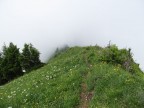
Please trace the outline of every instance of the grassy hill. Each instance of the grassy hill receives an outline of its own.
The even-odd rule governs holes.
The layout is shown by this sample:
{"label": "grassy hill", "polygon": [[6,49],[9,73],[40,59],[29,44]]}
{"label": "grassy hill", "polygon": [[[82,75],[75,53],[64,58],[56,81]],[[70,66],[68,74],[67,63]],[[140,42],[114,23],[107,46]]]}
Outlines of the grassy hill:
{"label": "grassy hill", "polygon": [[144,75],[134,64],[135,68],[134,72],[129,71],[124,68],[119,64],[114,64],[110,62],[100,61],[101,56],[106,49],[96,46],[92,47],[82,47],[84,48],[78,47],[70,48],[52,58],[48,63],[48,64],[41,68],[23,76],[5,85],[0,87],[0,108],[59,108],[144,108]]}

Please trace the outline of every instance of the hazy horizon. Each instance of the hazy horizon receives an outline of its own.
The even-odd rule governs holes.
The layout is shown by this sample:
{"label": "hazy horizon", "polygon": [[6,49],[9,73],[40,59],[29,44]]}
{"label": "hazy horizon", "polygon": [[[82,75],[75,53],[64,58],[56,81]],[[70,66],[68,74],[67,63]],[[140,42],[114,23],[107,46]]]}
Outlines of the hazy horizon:
{"label": "hazy horizon", "polygon": [[18,47],[22,48],[24,43],[32,43],[42,53],[41,56],[42,62],[50,55],[54,52],[56,48],[66,44],[70,46],[81,45],[79,46],[93,45],[97,44],[101,46],[106,46],[110,40],[114,44],[121,48],[131,48],[134,55],[134,59],[135,59],[137,63],[140,63],[141,68],[144,69],[144,51],[142,46],[144,41],[144,1],[140,0],[131,0],[127,1],[123,0],[118,1],[112,0],[0,0],[0,47],[3,46],[4,41],[7,45],[10,41],[17,45]]}

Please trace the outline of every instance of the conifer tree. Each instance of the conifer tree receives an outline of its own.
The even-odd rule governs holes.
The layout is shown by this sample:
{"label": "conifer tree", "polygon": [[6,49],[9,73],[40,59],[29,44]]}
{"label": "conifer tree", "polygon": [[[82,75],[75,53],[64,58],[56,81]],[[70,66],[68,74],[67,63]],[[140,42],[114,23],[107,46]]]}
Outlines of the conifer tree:
{"label": "conifer tree", "polygon": [[3,51],[1,61],[1,67],[0,65],[1,69],[1,74],[3,79],[2,80],[8,81],[14,79],[14,78],[19,76],[23,74],[22,71],[21,64],[19,59],[20,55],[19,48],[17,48],[17,46],[12,43],[10,43],[8,47],[5,45],[3,47]]}
{"label": "conifer tree", "polygon": [[21,54],[21,62],[22,66],[25,71],[30,71],[35,68],[39,67],[41,64],[40,58],[39,60],[40,55],[39,51],[35,48],[34,48],[32,44],[25,44]]}

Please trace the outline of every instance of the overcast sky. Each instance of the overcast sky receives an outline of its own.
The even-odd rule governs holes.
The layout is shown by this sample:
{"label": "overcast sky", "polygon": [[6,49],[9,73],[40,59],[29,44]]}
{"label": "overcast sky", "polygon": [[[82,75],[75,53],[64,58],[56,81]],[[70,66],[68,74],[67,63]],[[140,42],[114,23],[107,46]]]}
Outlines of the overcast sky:
{"label": "overcast sky", "polygon": [[132,48],[132,52],[134,53],[134,58],[136,62],[140,63],[142,68],[144,69],[144,45],[143,47],[144,39],[144,0],[0,0],[0,46],[2,46],[4,42],[7,44],[10,42],[13,42],[19,46],[17,47],[22,47],[24,43],[32,43],[35,47],[39,49],[41,53],[41,59],[43,60],[50,54],[55,50],[55,48],[60,46],[64,44],[67,44],[71,46],[78,45],[93,45],[97,44],[102,46],[106,46],[110,39],[112,43],[117,44],[121,48]]}

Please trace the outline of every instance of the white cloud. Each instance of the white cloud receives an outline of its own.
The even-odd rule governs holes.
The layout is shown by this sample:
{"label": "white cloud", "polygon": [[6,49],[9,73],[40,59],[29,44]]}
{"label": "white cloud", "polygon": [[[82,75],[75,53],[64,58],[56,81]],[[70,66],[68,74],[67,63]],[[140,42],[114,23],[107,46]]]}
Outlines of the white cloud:
{"label": "white cloud", "polygon": [[143,36],[144,34],[144,1],[140,0],[118,0],[120,1],[112,0],[1,0],[0,3],[0,45],[2,46],[5,41],[7,43],[11,41],[15,43],[21,48],[25,42],[30,42],[34,44],[38,48],[39,48],[42,53],[42,58],[45,58],[47,54],[48,54],[54,50],[52,49],[63,44],[80,45],[93,45],[98,44],[103,46],[107,44],[110,40],[115,43],[120,47],[131,47],[137,61],[142,64],[141,65],[144,69],[144,53],[142,45],[144,40]]}

